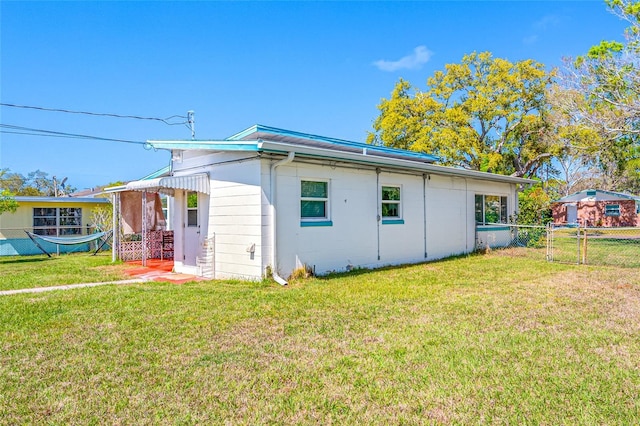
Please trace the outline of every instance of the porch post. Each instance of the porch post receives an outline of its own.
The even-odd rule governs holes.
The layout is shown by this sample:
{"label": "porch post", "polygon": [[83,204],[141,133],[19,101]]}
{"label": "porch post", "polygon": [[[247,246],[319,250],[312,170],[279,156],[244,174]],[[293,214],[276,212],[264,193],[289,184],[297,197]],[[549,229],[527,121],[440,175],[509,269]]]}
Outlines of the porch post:
{"label": "porch post", "polygon": [[116,262],[118,255],[119,246],[120,226],[119,228],[120,221],[118,220],[120,212],[119,200],[120,202],[119,192],[114,192],[112,195],[112,262]]}
{"label": "porch post", "polygon": [[147,192],[143,190],[142,197],[142,265],[146,267],[147,253],[147,226],[148,228],[146,211],[147,207]]}

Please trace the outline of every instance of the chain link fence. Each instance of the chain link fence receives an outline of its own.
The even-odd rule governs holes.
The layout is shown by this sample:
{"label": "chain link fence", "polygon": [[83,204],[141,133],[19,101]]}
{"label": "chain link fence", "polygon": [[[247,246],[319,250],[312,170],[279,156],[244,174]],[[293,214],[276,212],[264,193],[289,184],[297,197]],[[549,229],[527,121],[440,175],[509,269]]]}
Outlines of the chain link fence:
{"label": "chain link fence", "polygon": [[573,264],[605,265],[623,267],[640,267],[640,227],[628,228],[582,227],[575,225],[558,226],[551,224],[547,226],[535,226],[504,224],[492,224],[476,227],[476,250],[483,251],[501,249],[506,250],[508,254],[543,259],[553,262]]}
{"label": "chain link fence", "polygon": [[476,249],[482,251],[497,249],[534,249],[531,253],[539,253],[540,257],[544,258],[547,244],[547,227],[543,226],[504,224],[490,224],[486,225],[478,226],[476,230]]}
{"label": "chain link fence", "polygon": [[556,226],[550,225],[548,235],[547,260],[557,262],[578,264],[607,265],[625,267],[640,267],[640,228],[616,228],[565,226]]}

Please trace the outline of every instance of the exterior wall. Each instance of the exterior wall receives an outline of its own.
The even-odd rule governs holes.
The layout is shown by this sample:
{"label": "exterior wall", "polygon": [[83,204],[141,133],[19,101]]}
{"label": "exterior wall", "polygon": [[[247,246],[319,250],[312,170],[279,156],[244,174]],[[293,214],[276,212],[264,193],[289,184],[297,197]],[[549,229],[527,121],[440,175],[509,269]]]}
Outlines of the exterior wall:
{"label": "exterior wall", "polygon": [[[50,208],[82,208],[82,225],[83,231],[85,234],[90,222],[91,211],[94,207],[107,205],[103,202],[60,202],[38,201],[19,201],[19,206],[15,212],[5,212],[0,215],[0,255],[24,255],[41,254],[41,252],[25,234],[25,230],[33,232],[33,208],[45,207]],[[80,246],[81,245],[65,246],[59,245],[60,252],[77,251],[88,250],[88,245]],[[56,252],[57,248],[55,244],[41,242],[46,250]]]}
{"label": "exterior wall", "polygon": [[[440,175],[407,174],[385,171],[378,173],[371,167],[345,167],[308,163],[295,159],[292,163],[279,166],[275,171],[276,193],[277,264],[275,268],[280,276],[288,278],[296,268],[307,265],[320,274],[360,267],[368,268],[430,260],[473,251],[476,243],[475,194],[508,196],[508,214],[513,214],[516,203],[515,185]],[[271,166],[277,160],[259,159],[253,154],[216,154],[200,152],[200,156],[184,156],[181,163],[173,165],[175,174],[208,172],[211,180],[207,219],[202,228],[202,235],[209,238],[215,236],[215,278],[232,278],[261,279],[273,265]],[[323,226],[305,226],[301,221],[301,180],[320,180],[329,182],[329,222]],[[380,210],[380,192],[382,186],[399,186],[401,190],[401,220],[378,221]],[[189,266],[181,263],[180,241],[184,216],[182,195],[176,193],[174,215],[174,231],[176,235],[176,271],[189,271]]]}
{"label": "exterior wall", "polygon": [[[577,216],[578,222],[582,225],[597,227],[633,227],[640,226],[640,215],[636,214],[636,204],[634,200],[614,200],[610,201],[590,201],[576,202],[577,208]],[[555,225],[567,224],[567,203],[554,203],[552,206],[553,221]],[[620,216],[605,216],[605,206],[608,204],[616,204],[620,206]]]}
{"label": "exterior wall", "polygon": [[209,210],[209,238],[215,233],[215,278],[236,277],[259,279],[263,276],[262,259],[263,254],[262,237],[263,220],[262,213],[262,195],[260,165],[260,160],[219,165],[211,173],[211,192]]}
{"label": "exterior wall", "polygon": [[[263,275],[263,264],[262,229],[263,225],[262,210],[261,163],[254,154],[232,153],[214,153],[185,151],[181,163],[173,163],[174,174],[197,173],[208,172],[210,177],[210,195],[203,194],[199,197],[201,209],[200,238],[195,244],[199,245],[199,256],[204,255],[205,240],[214,241],[214,278],[233,278],[260,279]],[[184,256],[184,244],[194,244],[194,241],[185,241],[185,229],[182,225],[185,219],[185,207],[184,194],[177,190],[174,202],[173,220],[176,243],[176,257],[173,268],[178,272],[195,272],[195,265],[188,265],[182,260]]]}
{"label": "exterior wall", "polygon": [[[475,214],[474,195],[478,193],[508,196],[509,214],[514,212],[515,189],[512,185],[445,176],[431,175],[424,181],[422,176],[385,172],[380,173],[378,186],[375,171],[295,163],[277,168],[277,222],[278,272],[285,278],[296,268],[304,264],[311,266],[318,274],[347,270],[353,267],[377,267],[387,265],[418,262],[473,251],[475,247]],[[300,180],[329,180],[329,206],[332,226],[303,227],[300,220]],[[378,223],[380,187],[387,185],[401,186],[402,222],[388,224]]]}

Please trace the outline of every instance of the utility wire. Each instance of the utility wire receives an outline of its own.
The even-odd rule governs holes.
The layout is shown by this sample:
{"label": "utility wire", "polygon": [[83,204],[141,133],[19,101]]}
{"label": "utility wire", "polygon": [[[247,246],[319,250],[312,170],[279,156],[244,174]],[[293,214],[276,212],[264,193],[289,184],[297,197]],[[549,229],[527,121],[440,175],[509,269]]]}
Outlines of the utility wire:
{"label": "utility wire", "polygon": [[[78,111],[62,109],[50,108],[4,103],[0,103],[0,106],[27,109],[31,109],[43,111],[56,112],[75,114],[81,114],[85,115],[132,119],[145,120],[158,121],[168,125],[181,125],[189,123],[189,118],[187,116],[175,115],[165,118],[159,118],[128,115],[124,115],[108,113],[98,113],[86,111]],[[182,118],[188,121],[176,122],[169,122],[176,118]]]}
{"label": "utility wire", "polygon": [[0,124],[1,128],[11,129],[9,130],[0,130],[0,133],[18,134],[34,136],[59,137],[95,140],[102,141],[111,141],[135,144],[147,146],[147,142],[129,140],[110,138],[79,134],[60,132],[49,130],[37,129],[24,127],[5,124]]}

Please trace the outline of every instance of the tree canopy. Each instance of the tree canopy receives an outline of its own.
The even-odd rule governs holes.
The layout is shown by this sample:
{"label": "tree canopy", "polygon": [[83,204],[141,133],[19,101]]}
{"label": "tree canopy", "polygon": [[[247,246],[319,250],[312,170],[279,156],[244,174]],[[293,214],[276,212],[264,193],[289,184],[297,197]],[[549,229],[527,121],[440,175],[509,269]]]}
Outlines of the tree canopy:
{"label": "tree canopy", "polygon": [[18,206],[18,204],[12,194],[7,190],[2,190],[0,193],[0,214],[7,212],[15,212]]}
{"label": "tree canopy", "polygon": [[460,64],[447,64],[444,71],[438,71],[427,80],[426,90],[420,90],[401,78],[396,85],[389,99],[383,99],[378,106],[380,113],[373,125],[374,131],[367,136],[370,143],[430,153],[439,156],[443,164],[518,176],[533,176],[554,154],[562,152],[563,147],[550,135],[546,118],[548,107],[546,93],[554,73],[545,72],[544,65],[532,60],[520,61],[513,63],[505,59],[495,58],[488,52],[465,54]]}
{"label": "tree canopy", "polygon": [[48,173],[38,170],[29,173],[26,177],[19,173],[11,172],[9,168],[0,169],[0,190],[5,190],[15,196],[58,196],[67,195],[75,191],[75,188],[66,183],[67,178],[57,179],[55,176],[49,177]]}
{"label": "tree canopy", "polygon": [[640,190],[640,106],[640,2],[628,0],[605,0],[611,12],[629,23],[625,32],[626,42],[603,41],[591,48],[586,54],[575,59],[567,58],[565,68],[559,75],[558,86],[558,95],[555,99],[555,112],[571,122],[574,129],[580,129],[591,133],[591,138],[578,145],[575,154],[598,168],[600,172],[600,188],[615,190]]}

